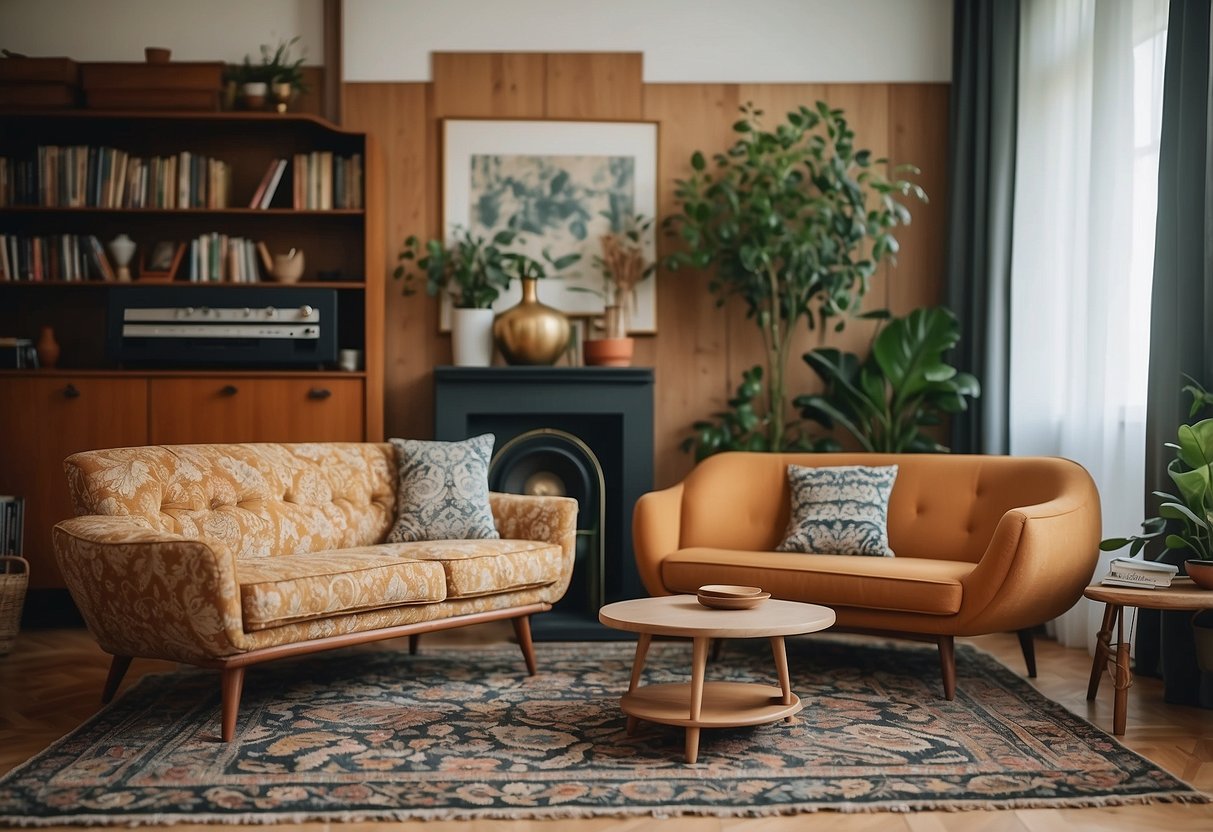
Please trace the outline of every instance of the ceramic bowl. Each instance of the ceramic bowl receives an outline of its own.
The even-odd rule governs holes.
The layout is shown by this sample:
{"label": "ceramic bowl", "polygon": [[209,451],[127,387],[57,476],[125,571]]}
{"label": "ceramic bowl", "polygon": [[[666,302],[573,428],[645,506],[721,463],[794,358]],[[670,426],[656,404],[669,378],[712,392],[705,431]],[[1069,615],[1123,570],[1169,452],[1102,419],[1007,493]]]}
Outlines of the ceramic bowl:
{"label": "ceramic bowl", "polygon": [[763,590],[759,587],[735,585],[719,585],[714,584],[700,586],[696,593],[713,597],[736,598],[753,597],[762,594]]}
{"label": "ceramic bowl", "polygon": [[741,597],[722,597],[699,594],[696,598],[700,604],[708,608],[726,610],[739,610],[755,608],[771,597],[769,592],[763,592],[757,595]]}

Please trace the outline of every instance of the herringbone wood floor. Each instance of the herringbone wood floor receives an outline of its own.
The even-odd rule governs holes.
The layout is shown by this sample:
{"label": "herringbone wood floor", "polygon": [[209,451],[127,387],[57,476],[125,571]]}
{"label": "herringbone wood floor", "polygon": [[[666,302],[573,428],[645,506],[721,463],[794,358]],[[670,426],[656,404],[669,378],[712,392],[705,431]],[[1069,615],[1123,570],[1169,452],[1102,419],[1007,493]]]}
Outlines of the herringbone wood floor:
{"label": "herringbone wood floor", "polygon": [[[948,830],[994,830],[998,832],[1108,829],[1205,831],[1213,828],[1213,804],[1201,806],[1167,805],[1075,810],[1024,810],[997,812],[820,814],[754,819],[678,818],[661,821],[651,818],[538,821],[487,821],[427,823],[432,832],[566,832],[619,832],[659,828],[689,832],[784,832],[794,830],[944,832]],[[0,772],[7,771],[70,730],[95,711],[109,661],[82,629],[23,631],[11,656],[0,660]],[[1138,679],[1131,690],[1126,745],[1197,787],[1213,794],[1213,712],[1163,704],[1160,684],[1152,679]],[[1087,704],[1085,694],[1090,664],[1085,652],[1042,640],[1038,642],[1039,690],[1105,730],[1111,730],[1112,687],[1106,678],[1098,701]],[[510,629],[507,623],[426,636],[423,650],[504,640]],[[969,640],[1021,673],[1022,661],[1014,635],[996,635]],[[136,659],[123,687],[128,687],[142,673],[173,668],[169,663]],[[420,829],[420,824],[334,824],[339,832],[395,828]],[[174,830],[214,830],[208,826],[176,826]],[[304,824],[307,830],[328,830],[330,824]],[[542,673],[543,643],[536,646]],[[383,644],[354,649],[394,649]],[[271,665],[250,672],[273,672]]]}

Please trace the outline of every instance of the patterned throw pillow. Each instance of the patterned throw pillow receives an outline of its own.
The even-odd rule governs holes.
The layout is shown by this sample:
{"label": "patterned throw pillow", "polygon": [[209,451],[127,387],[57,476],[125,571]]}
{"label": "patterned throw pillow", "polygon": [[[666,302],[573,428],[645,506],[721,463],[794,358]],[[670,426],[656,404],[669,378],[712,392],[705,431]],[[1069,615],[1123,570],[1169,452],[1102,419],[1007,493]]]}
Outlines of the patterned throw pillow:
{"label": "patterned throw pillow", "polygon": [[489,502],[488,467],[495,438],[492,433],[457,442],[390,439],[397,452],[398,480],[395,523],[387,538],[387,542],[406,542],[463,539],[498,539]]}
{"label": "patterned throw pillow", "polygon": [[888,546],[887,523],[888,503],[898,469],[896,465],[879,467],[858,466],[808,467],[788,465],[788,476],[791,493],[791,515],[784,540],[777,546],[777,551],[891,557],[895,554]]}

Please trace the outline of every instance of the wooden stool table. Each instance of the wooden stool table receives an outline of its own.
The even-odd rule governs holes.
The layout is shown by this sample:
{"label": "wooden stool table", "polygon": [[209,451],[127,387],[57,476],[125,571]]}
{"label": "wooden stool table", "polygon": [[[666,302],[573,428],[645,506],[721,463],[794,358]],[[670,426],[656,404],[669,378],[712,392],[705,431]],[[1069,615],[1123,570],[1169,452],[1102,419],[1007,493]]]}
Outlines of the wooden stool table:
{"label": "wooden stool table", "polygon": [[[1111,655],[1115,654],[1113,734],[1124,735],[1127,717],[1127,692],[1132,683],[1130,663],[1130,644],[1125,640],[1123,608],[1127,606],[1143,609],[1170,610],[1193,610],[1213,609],[1213,592],[1196,587],[1189,577],[1176,577],[1169,587],[1149,589],[1096,585],[1087,587],[1083,594],[1091,600],[1105,602],[1107,606],[1097,638],[1096,652],[1092,667],[1087,694],[1087,701],[1094,700],[1098,692],[1104,665]],[[1114,646],[1111,640],[1113,625],[1116,629],[1117,640]]]}
{"label": "wooden stool table", "polygon": [[[700,729],[761,725],[790,717],[803,708],[798,697],[791,691],[784,636],[825,630],[835,622],[835,611],[818,605],[768,599],[752,610],[714,610],[700,605],[693,594],[628,600],[610,604],[600,609],[599,618],[604,625],[640,634],[627,693],[621,699],[621,709],[628,715],[627,730],[631,736],[639,720],[686,727],[685,758],[691,765],[697,761]],[[769,637],[780,688],[751,683],[704,682],[709,645],[713,638],[750,638]],[[639,685],[649,645],[653,635],[693,638],[691,683]]]}

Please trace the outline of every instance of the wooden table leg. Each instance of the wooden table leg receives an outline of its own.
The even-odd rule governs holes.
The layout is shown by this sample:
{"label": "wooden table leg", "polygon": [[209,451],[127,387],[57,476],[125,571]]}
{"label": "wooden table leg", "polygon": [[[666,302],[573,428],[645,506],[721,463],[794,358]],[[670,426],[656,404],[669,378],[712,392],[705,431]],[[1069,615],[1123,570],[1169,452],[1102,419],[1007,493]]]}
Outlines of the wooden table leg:
{"label": "wooden table leg", "polygon": [[[638,687],[645,663],[652,636],[648,633],[642,633],[639,637],[633,663],[628,692],[632,692]],[[633,735],[639,721],[636,717],[628,716],[626,730],[627,735]]]}
{"label": "wooden table leg", "polygon": [[[709,644],[710,638],[698,637],[693,640],[693,653],[691,691],[691,699],[689,705],[690,721],[697,722],[701,718],[702,708],[702,700]],[[686,730],[685,755],[687,764],[693,764],[697,761],[700,731],[700,726],[689,726]]]}
{"label": "wooden table leg", "polygon": [[1113,733],[1119,736],[1125,733],[1127,717],[1127,697],[1132,678],[1130,664],[1130,646],[1125,639],[1124,630],[1124,618],[1123,607],[1118,607],[1116,619],[1117,623],[1117,669],[1115,687]]}
{"label": "wooden table leg", "polygon": [[[782,704],[788,705],[792,704],[792,693],[790,685],[790,677],[784,640],[782,636],[769,637],[781,689],[783,695]],[[792,722],[794,717],[790,715],[784,718],[785,722]]]}
{"label": "wooden table leg", "polygon": [[1096,698],[1102,677],[1106,667],[1106,662],[1111,651],[1110,643],[1112,626],[1119,608],[1118,605],[1108,602],[1106,606],[1102,623],[1097,635],[1095,654],[1092,665],[1086,699],[1090,702]]}

